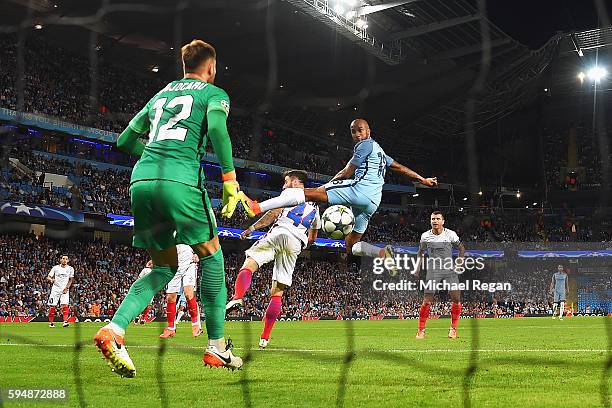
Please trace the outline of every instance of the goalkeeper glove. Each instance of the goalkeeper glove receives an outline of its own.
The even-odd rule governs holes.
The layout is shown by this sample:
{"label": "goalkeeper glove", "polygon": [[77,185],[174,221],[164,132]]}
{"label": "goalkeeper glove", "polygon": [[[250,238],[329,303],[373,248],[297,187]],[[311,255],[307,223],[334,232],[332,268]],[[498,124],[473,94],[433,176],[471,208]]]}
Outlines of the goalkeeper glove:
{"label": "goalkeeper glove", "polygon": [[240,200],[239,192],[240,190],[238,182],[236,180],[236,175],[235,171],[231,171],[222,175],[223,183],[223,192],[222,199],[223,207],[221,212],[221,216],[225,218],[230,218],[233,214],[237,205]]}

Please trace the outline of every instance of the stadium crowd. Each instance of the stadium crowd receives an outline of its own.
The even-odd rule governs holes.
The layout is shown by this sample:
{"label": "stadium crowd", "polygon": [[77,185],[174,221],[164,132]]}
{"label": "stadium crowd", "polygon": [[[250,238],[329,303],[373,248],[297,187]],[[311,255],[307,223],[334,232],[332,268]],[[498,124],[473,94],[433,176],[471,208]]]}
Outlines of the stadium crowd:
{"label": "stadium crowd", "polygon": [[[83,76],[82,72],[89,72],[89,59],[49,43],[44,38],[36,38],[27,41],[25,49],[25,69],[23,85],[23,100],[22,111],[62,119],[66,122],[114,132],[122,132],[129,121],[166,82],[155,74],[138,74],[106,61],[101,54],[96,87],[99,91],[97,98],[90,97],[92,86],[89,75]],[[236,157],[289,167],[299,167],[320,173],[333,174],[342,164],[339,153],[347,160],[349,151],[344,149],[333,152],[318,140],[286,130],[257,125],[251,118],[234,115],[228,123]],[[15,110],[19,108],[17,77],[17,36],[3,34],[0,38],[0,107]],[[119,164],[128,164],[131,160],[116,155]],[[329,168],[333,162],[337,168]],[[47,61],[43,65],[36,61]]]}
{"label": "stadium crowd", "polygon": [[88,316],[93,305],[99,306],[101,314],[112,315],[131,284],[137,277],[140,270],[137,265],[146,264],[145,253],[129,246],[108,244],[102,242],[64,241],[57,241],[31,235],[0,235],[0,315],[43,315],[47,309],[46,303],[50,292],[50,286],[45,278],[53,266],[58,263],[60,255],[67,254],[71,264],[75,269],[75,280],[71,295],[73,312],[79,316]]}
{"label": "stadium crowd", "polygon": [[[17,36],[2,34],[0,38],[0,107],[61,119],[67,122],[115,132],[122,131],[131,117],[166,83],[153,73],[137,74],[109,63],[100,55],[97,83],[90,84],[88,60],[63,48],[49,44],[40,38],[29,39],[25,47],[24,81],[17,83]],[[45,315],[49,288],[45,277],[61,253],[68,253],[76,272],[72,295],[75,315],[112,315],[146,260],[144,253],[124,245],[100,242],[58,241],[30,236],[0,235],[0,315]],[[96,213],[130,214],[129,171],[135,160],[112,149],[110,145],[62,137],[52,140],[37,136],[34,129],[31,134],[18,136],[3,153],[2,157],[14,157],[36,173],[28,175],[15,171],[3,160],[0,164],[0,200],[51,206]],[[343,262],[299,260],[294,284],[283,302],[283,315],[293,317],[330,316],[361,317],[385,314],[418,316],[419,298],[415,293],[401,300],[374,301],[361,299],[358,267]],[[457,231],[465,242],[611,242],[612,223],[586,216],[577,216],[569,211],[560,211],[548,216],[534,210],[512,215],[490,207],[445,210],[446,225]],[[234,114],[228,123],[235,157],[288,167],[301,168],[318,173],[333,174],[346,163],[351,151],[341,147],[334,150],[320,141],[276,126],[257,123],[251,118]],[[512,275],[516,281],[513,292],[499,294],[494,298],[476,298],[465,302],[464,312],[470,314],[515,313],[546,313],[550,311],[547,270],[540,274],[516,270]],[[364,240],[376,242],[416,242],[428,227],[432,206],[416,206],[396,209],[382,208],[372,219]],[[567,129],[555,129],[546,132],[544,163],[548,186],[566,188],[571,180],[561,178],[561,169],[568,164]],[[597,166],[601,161],[595,144],[585,127],[578,127],[576,134],[577,164],[585,169],[584,187],[597,187],[603,177]],[[265,267],[254,279],[245,314],[260,316],[265,312],[271,269]],[[227,281],[233,282],[243,258],[242,254],[226,253]],[[280,187],[263,178],[241,180],[243,190],[252,186],[278,191]],[[48,186],[39,173],[51,173],[66,176],[71,182],[64,186]],[[230,221],[218,219],[222,225],[243,228],[251,222],[241,211]],[[123,166],[108,167],[80,160],[52,158],[33,151],[40,151]],[[451,303],[444,301],[432,307],[433,313],[447,314]],[[221,197],[219,184],[208,183],[210,197]],[[163,309],[162,296],[156,296],[155,308],[159,312]],[[91,88],[97,88],[99,95],[90,98]],[[269,197],[262,192],[252,195],[260,199]]]}
{"label": "stadium crowd", "polygon": [[[45,278],[62,254],[67,254],[75,271],[75,281],[71,290],[72,313],[80,317],[112,316],[147,260],[146,253],[126,245],[99,241],[89,242],[74,240],[53,240],[41,236],[2,234],[0,238],[0,316],[45,316],[50,287]],[[417,292],[402,293],[400,297],[378,298],[368,297],[360,286],[361,272],[357,264],[336,259],[314,260],[299,258],[294,275],[294,284],[287,292],[283,301],[283,316],[291,318],[322,317],[366,318],[372,316],[389,315],[407,318],[418,316],[421,294]],[[523,313],[546,314],[551,311],[549,287],[552,270],[543,269],[515,268],[504,273],[504,280],[512,283],[512,291],[492,294],[475,292],[465,295],[464,314],[504,314]],[[247,298],[243,316],[262,317],[267,307],[272,268],[268,265],[255,275]],[[229,296],[244,257],[242,253],[226,251],[226,278]],[[444,297],[432,309],[434,314],[444,315],[450,311],[450,300]],[[164,297],[159,293],[154,299],[154,314],[164,314]],[[589,290],[610,289],[610,281],[594,282]]]}
{"label": "stadium crowd", "polygon": [[[25,69],[23,87],[17,86],[17,36],[5,34],[0,36],[0,107],[59,118],[67,122],[115,132],[122,131],[131,117],[165,84],[165,80],[153,72],[137,73],[106,61],[102,52],[99,56],[97,83],[93,87],[89,77],[80,74],[89,71],[89,59],[52,43],[37,35],[27,40],[24,49]],[[351,151],[343,147],[333,148],[317,139],[271,125],[257,123],[248,117],[233,115],[228,123],[236,157],[289,167],[297,167],[324,174],[335,174],[347,161]],[[545,129],[544,146],[545,150],[544,163],[547,185],[551,188],[572,189],[577,182],[578,188],[595,189],[601,186],[602,176],[597,141],[589,127],[583,124],[576,124],[571,127],[576,130],[576,166],[585,169],[568,175],[564,169],[568,166],[569,127]],[[78,153],[86,157],[117,164],[133,165],[134,159],[107,149],[77,148],[66,143],[56,147],[58,153]],[[20,107],[18,98],[19,91],[23,88],[23,99]],[[92,87],[99,92],[96,98],[90,97]],[[47,62],[43,65],[36,62],[42,60]]]}
{"label": "stadium crowd", "polygon": [[[52,173],[67,176],[72,186],[44,186],[41,178],[22,175],[5,165],[0,172],[0,200],[23,202],[30,205],[45,205],[96,213],[130,214],[129,184],[130,168],[118,166],[111,167],[83,160],[63,159],[58,156],[48,156],[43,153],[22,148],[30,143],[33,138],[27,138],[19,144],[20,148],[13,146],[8,155],[17,159],[35,173]],[[549,216],[537,211],[522,211],[518,216],[489,207],[473,208],[456,208],[445,211],[446,225],[457,231],[464,241],[486,242],[609,242],[612,238],[612,225],[608,219],[597,221],[588,216],[576,216],[569,210],[561,210]],[[428,228],[431,206],[414,206],[390,209],[381,208],[372,218],[365,239],[376,242],[413,242],[419,240],[421,232]],[[232,220],[219,219],[220,225],[242,229],[250,224],[247,218],[241,212]],[[243,178],[240,185],[250,195],[261,200],[271,196],[267,193],[249,188],[252,180]],[[208,181],[207,186],[210,198],[219,198],[221,194],[219,184]],[[267,188],[278,191],[279,187],[259,176],[256,183],[259,188]],[[218,180],[215,174],[206,176],[212,180]],[[217,169],[206,169],[207,173]]]}
{"label": "stadium crowd", "polygon": [[[591,126],[580,122],[571,125],[544,129],[544,150],[543,161],[546,177],[546,183],[549,188],[556,189],[579,190],[594,190],[602,187],[602,157],[598,146],[599,142],[596,135]],[[612,129],[608,129],[609,135]]]}

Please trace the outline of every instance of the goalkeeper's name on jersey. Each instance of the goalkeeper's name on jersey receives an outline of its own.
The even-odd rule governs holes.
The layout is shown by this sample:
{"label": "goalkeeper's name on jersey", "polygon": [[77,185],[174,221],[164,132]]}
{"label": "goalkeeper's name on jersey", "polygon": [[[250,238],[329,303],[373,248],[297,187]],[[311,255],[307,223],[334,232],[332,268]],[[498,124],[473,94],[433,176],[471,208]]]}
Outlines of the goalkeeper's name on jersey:
{"label": "goalkeeper's name on jersey", "polygon": [[170,92],[176,91],[191,90],[201,90],[210,84],[203,82],[179,82],[177,83],[170,83],[164,88],[158,93],[169,91]]}
{"label": "goalkeeper's name on jersey", "polygon": [[485,282],[478,280],[468,280],[459,283],[442,281],[430,280],[410,281],[405,279],[395,282],[385,282],[381,280],[374,280],[372,284],[375,291],[415,291],[419,290],[438,291],[465,291],[469,290],[493,292],[500,291],[511,291],[513,286],[509,283],[495,282]]}

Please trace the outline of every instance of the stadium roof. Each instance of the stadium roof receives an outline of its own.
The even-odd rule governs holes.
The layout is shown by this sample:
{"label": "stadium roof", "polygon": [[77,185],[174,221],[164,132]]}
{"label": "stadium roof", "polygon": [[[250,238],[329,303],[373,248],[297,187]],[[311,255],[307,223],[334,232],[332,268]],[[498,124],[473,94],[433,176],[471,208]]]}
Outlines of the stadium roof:
{"label": "stadium roof", "polygon": [[[4,0],[1,23],[5,29],[19,21],[28,29],[40,21],[49,36],[85,54],[92,43],[102,47],[103,57],[144,70],[159,66],[159,74],[172,79],[179,68],[176,63],[180,45],[193,38],[202,38],[217,46],[220,64],[219,84],[229,90],[235,105],[308,133],[320,135],[339,134],[354,116],[365,116],[387,140],[401,140],[402,153],[413,154],[423,145],[423,140],[462,133],[465,122],[465,102],[470,90],[477,99],[473,123],[477,129],[512,111],[534,94],[539,76],[546,68],[563,36],[558,34],[535,52],[513,39],[488,19],[486,11],[478,9],[476,0],[416,0],[402,1],[380,0],[358,1],[354,9],[368,24],[367,33],[380,44],[391,44],[401,51],[392,61],[317,19],[308,11],[309,5],[327,0],[250,0],[156,1]],[[483,65],[482,31],[486,33],[490,61]],[[342,132],[342,137],[331,137],[330,142],[351,144]],[[473,88],[479,76],[486,79],[481,90]],[[493,10],[492,14],[500,14],[499,5]]]}

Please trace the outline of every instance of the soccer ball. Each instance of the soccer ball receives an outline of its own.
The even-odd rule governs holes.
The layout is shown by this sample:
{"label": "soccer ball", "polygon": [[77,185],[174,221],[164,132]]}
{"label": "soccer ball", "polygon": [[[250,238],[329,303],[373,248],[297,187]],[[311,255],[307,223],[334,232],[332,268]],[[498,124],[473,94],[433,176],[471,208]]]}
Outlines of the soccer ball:
{"label": "soccer ball", "polygon": [[328,237],[335,239],[342,239],[353,230],[355,219],[351,210],[345,206],[339,205],[334,205],[326,209],[321,218],[322,224],[322,229]]}

